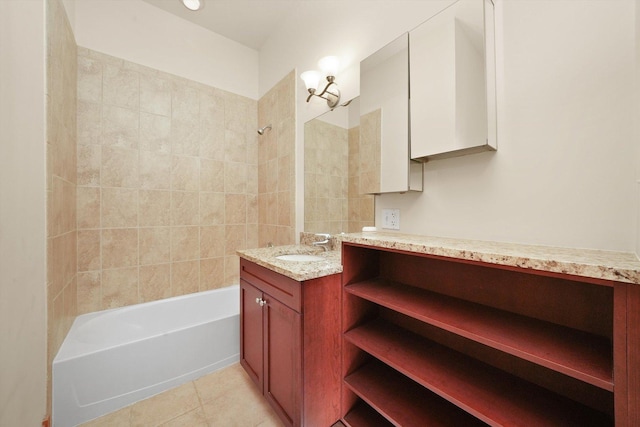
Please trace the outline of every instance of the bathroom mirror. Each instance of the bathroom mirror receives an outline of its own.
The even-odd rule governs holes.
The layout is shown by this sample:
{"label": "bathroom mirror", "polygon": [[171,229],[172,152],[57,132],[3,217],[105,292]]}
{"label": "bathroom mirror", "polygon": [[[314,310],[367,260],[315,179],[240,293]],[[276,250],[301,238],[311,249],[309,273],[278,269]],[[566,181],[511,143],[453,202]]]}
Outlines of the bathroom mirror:
{"label": "bathroom mirror", "polygon": [[373,194],[413,191],[422,191],[422,164],[410,161],[409,154],[409,47],[408,32],[360,62],[360,188],[364,193]]}
{"label": "bathroom mirror", "polygon": [[372,226],[374,222],[374,196],[361,194],[359,187],[360,176],[359,171],[360,162],[359,135],[359,99],[355,98],[345,107],[339,107],[305,123],[304,136],[304,231],[312,233],[325,233],[338,234],[342,232],[360,232],[363,226]]}
{"label": "bathroom mirror", "polygon": [[497,148],[496,131],[495,57],[494,40],[494,19],[493,4],[491,0],[460,0],[428,20],[410,32],[411,118],[411,158],[424,161],[494,150]]}

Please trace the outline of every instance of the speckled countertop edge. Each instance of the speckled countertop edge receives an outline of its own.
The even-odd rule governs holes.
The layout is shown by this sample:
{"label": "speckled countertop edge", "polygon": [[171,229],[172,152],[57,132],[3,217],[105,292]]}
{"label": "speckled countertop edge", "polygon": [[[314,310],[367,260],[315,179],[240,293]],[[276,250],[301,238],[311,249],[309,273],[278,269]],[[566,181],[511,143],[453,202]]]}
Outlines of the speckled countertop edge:
{"label": "speckled countertop edge", "polygon": [[[322,248],[305,245],[288,245],[282,246],[242,250],[238,250],[237,254],[241,257],[298,281],[304,281],[326,276],[342,272],[341,255],[341,250],[332,250],[326,251]],[[321,261],[307,261],[303,262],[279,260],[275,257],[286,254],[313,254],[325,259]]]}
{"label": "speckled countertop edge", "polygon": [[527,245],[497,242],[458,239],[422,236],[383,232],[364,232],[341,235],[341,241],[377,247],[455,258],[530,269],[636,284],[640,284],[640,261],[634,253]]}

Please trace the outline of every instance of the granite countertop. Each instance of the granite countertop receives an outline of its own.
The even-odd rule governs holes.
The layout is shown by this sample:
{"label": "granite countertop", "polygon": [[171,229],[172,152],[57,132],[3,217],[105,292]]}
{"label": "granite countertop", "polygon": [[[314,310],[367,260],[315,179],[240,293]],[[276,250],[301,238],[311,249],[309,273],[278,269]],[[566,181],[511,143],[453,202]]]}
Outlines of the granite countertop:
{"label": "granite countertop", "polygon": [[[339,273],[342,273],[341,256],[340,248],[326,251],[320,247],[316,247],[308,245],[289,245],[287,246],[281,246],[242,250],[238,250],[237,254],[241,257],[271,270],[279,273],[298,281],[303,281]],[[286,254],[310,254],[322,257],[325,260],[319,261],[286,261],[275,258],[277,256]]]}
{"label": "granite countertop", "polygon": [[377,247],[392,249],[489,263],[578,276],[637,284],[640,284],[640,261],[634,253],[552,247],[483,241],[421,236],[389,232],[363,232],[341,235],[341,241]]}

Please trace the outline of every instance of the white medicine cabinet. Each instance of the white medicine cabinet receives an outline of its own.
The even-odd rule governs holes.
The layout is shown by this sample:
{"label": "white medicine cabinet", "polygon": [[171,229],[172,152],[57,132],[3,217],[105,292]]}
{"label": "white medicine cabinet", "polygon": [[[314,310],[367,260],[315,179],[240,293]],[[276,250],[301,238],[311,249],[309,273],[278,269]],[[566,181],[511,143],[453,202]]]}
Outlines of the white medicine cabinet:
{"label": "white medicine cabinet", "polygon": [[491,0],[460,0],[409,32],[410,49],[411,115],[411,159],[425,161],[458,156],[497,149],[496,126],[496,116],[494,18],[494,7]]}

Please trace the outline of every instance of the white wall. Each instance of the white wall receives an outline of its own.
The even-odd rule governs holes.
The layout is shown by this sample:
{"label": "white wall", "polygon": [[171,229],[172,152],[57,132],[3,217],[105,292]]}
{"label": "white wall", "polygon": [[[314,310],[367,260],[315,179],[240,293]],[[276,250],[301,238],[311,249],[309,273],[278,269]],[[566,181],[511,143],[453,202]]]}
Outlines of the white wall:
{"label": "white wall", "polygon": [[636,148],[636,179],[637,187],[635,200],[636,202],[636,221],[635,225],[636,229],[636,239],[635,252],[637,257],[640,258],[640,0],[636,0],[635,5],[635,39],[636,41],[635,45],[636,49],[635,55],[636,63],[635,73],[636,85],[635,84],[636,107],[634,116],[635,122],[635,131],[634,140]]}
{"label": "white wall", "polygon": [[[634,136],[634,48],[635,1],[556,0],[552,1],[529,0],[509,1],[497,0],[498,100],[499,104],[498,151],[432,162],[425,165],[425,190],[422,194],[383,195],[376,198],[377,224],[385,207],[401,208],[401,232],[548,245],[634,251],[636,245],[637,155]],[[356,67],[358,62],[405,30],[412,28],[429,15],[433,2],[376,2],[365,10],[341,9],[334,24],[290,24],[268,42],[260,53],[260,92],[264,91],[288,70],[297,66],[298,72],[315,67],[316,59],[329,53],[347,59],[347,66]],[[323,107],[305,104],[303,86],[299,80],[297,105],[298,129]],[[348,70],[336,78],[346,99],[358,94],[357,73]],[[299,190],[297,215],[302,216]],[[299,130],[297,143],[302,147],[302,135]],[[296,167],[303,168],[299,158]]]}
{"label": "white wall", "polygon": [[0,426],[39,426],[46,413],[46,338],[46,304],[45,155],[45,8],[43,0],[0,1]]}
{"label": "white wall", "polygon": [[115,1],[109,0],[75,0],[75,37],[78,45],[196,81],[253,99],[258,99],[258,52],[245,46],[193,24],[140,0]]}

